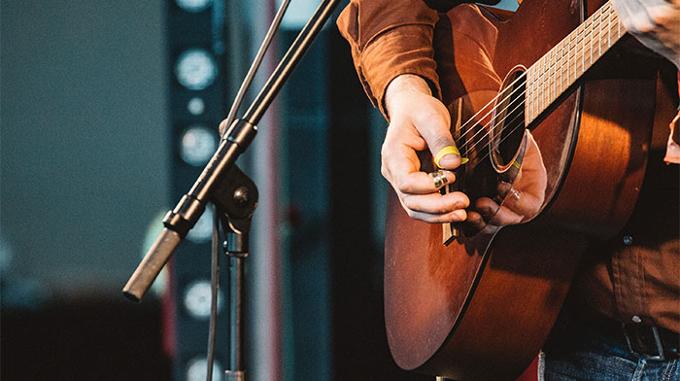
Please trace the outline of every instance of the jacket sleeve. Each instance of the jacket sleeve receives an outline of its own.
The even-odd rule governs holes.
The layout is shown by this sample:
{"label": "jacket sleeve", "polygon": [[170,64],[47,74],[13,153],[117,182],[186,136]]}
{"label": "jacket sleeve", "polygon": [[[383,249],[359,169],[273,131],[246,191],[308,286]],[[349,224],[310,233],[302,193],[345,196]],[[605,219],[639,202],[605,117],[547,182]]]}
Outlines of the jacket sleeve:
{"label": "jacket sleeve", "polygon": [[337,22],[341,34],[350,44],[354,65],[362,85],[372,104],[380,109],[383,115],[387,116],[383,101],[385,91],[391,80],[402,74],[416,74],[427,80],[435,96],[439,96],[441,92],[439,87],[432,41],[434,26],[438,19],[437,11],[432,8],[423,0],[351,0],[350,4],[343,10]]}

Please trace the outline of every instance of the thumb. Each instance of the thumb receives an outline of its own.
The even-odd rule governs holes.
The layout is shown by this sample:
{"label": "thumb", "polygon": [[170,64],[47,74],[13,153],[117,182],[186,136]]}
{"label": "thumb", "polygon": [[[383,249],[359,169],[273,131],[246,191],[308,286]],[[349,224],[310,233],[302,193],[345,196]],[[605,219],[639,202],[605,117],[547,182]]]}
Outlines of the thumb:
{"label": "thumb", "polygon": [[418,129],[421,135],[426,142],[432,155],[434,163],[438,168],[445,169],[454,169],[467,161],[467,159],[462,158],[450,131],[450,119],[448,113],[444,107],[444,114],[439,113],[438,117],[432,117],[422,123]]}

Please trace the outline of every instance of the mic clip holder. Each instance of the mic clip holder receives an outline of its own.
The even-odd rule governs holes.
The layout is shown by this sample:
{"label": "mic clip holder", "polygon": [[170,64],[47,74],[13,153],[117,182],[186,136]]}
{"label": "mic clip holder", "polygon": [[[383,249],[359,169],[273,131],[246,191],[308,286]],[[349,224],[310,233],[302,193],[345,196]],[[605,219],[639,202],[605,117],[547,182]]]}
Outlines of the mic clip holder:
{"label": "mic clip holder", "polygon": [[[218,161],[212,160],[197,183],[200,186],[194,186],[190,192],[184,195],[176,207],[165,215],[163,223],[166,228],[177,232],[183,239],[205,210],[206,202],[197,197],[209,184],[214,183],[215,188],[211,188],[209,201],[213,202],[217,207],[232,215],[234,219],[241,219],[248,208],[252,206],[253,211],[255,206],[249,198],[254,195],[257,202],[257,190],[252,181],[232,163],[251,143],[257,132],[257,127],[244,119],[237,119],[224,135],[220,148],[227,147],[220,150],[226,154],[231,153],[232,149],[236,149],[235,155],[231,155],[231,168],[227,169],[227,173],[222,176],[222,168],[217,168],[225,161]],[[232,200],[235,196],[227,192],[236,192],[236,182],[244,184],[240,192],[251,192],[238,195],[239,200]],[[232,168],[236,168],[233,173]],[[219,173],[219,177],[214,175]],[[232,185],[232,176],[234,181]]]}
{"label": "mic clip holder", "polygon": [[226,240],[224,248],[228,252],[247,252],[249,242],[248,238],[252,217],[256,207],[259,195],[255,183],[235,165],[234,165],[217,185],[212,194],[211,200],[216,206],[217,212],[220,217],[222,222]]}

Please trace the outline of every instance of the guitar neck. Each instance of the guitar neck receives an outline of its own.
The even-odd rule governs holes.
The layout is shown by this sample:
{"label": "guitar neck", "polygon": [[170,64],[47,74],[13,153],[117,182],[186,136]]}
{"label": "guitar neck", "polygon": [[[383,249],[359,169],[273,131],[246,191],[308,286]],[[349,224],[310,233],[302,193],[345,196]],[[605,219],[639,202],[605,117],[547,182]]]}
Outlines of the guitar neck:
{"label": "guitar neck", "polygon": [[610,1],[608,1],[564,39],[533,64],[526,72],[526,91],[525,121],[528,126],[565,91],[574,83],[626,33],[625,29],[618,17]]}

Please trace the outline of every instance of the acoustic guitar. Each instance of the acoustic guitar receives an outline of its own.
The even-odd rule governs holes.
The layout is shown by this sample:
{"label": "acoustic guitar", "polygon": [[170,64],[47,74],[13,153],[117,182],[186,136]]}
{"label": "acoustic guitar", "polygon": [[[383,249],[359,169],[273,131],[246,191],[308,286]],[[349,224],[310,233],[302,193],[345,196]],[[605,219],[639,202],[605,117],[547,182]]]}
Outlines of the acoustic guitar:
{"label": "acoustic guitar", "polygon": [[[506,380],[516,378],[537,355],[558,315],[589,237],[610,238],[624,226],[632,212],[643,182],[655,112],[658,59],[628,54],[626,49],[612,48],[626,33],[610,2],[574,0],[525,0],[514,15],[507,17],[475,5],[461,5],[442,16],[435,32],[435,49],[444,101],[452,114],[452,132],[463,155],[471,160],[457,172],[457,181],[443,192],[460,189],[471,198],[468,221],[459,226],[430,224],[408,218],[393,193],[388,200],[384,282],[386,326],[389,346],[395,362],[402,368],[459,380]],[[431,158],[422,157],[423,171],[432,171]]]}

